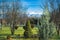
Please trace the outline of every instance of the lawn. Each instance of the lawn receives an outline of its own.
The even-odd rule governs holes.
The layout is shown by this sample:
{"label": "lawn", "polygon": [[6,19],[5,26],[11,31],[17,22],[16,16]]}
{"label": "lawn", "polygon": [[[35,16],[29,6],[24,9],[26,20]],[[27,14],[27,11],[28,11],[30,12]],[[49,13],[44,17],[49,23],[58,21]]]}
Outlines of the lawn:
{"label": "lawn", "polygon": [[[24,33],[24,31],[23,27],[18,27],[17,31],[16,29],[14,35],[13,36],[11,34],[10,27],[7,27],[3,26],[1,31],[1,28],[0,31],[0,40],[5,39],[6,39],[7,35],[11,35],[12,37],[15,37],[13,38],[18,40],[18,38],[16,38],[18,34],[22,37]],[[37,34],[38,30],[37,26],[36,28],[35,26],[32,30],[33,34]],[[23,40],[23,38],[20,39]],[[26,40],[28,40],[27,38]],[[31,39],[31,38],[30,37],[30,39]],[[36,38],[35,37],[35,39],[36,39]]]}
{"label": "lawn", "polygon": [[[1,31],[1,28],[0,31],[0,40],[6,40],[8,34],[9,36],[10,34],[13,40],[38,40],[38,38],[26,38],[28,39],[21,38],[17,38],[18,33],[20,36],[21,37],[23,37],[24,31],[23,27],[18,27],[17,31],[16,29],[14,35],[12,35],[11,34],[10,27],[7,27],[3,26]],[[35,26],[32,30],[33,34],[37,34],[38,32],[38,28],[36,27]],[[60,37],[56,36],[52,39],[49,40],[51,40],[60,39]]]}
{"label": "lawn", "polygon": [[[11,32],[10,27],[2,27],[2,30],[0,30],[0,34],[11,34]],[[15,34],[20,34],[21,36],[24,32],[24,31],[23,27],[19,27],[17,28],[19,29],[15,30]],[[35,26],[32,30],[33,34],[37,34],[38,28],[36,27]]]}

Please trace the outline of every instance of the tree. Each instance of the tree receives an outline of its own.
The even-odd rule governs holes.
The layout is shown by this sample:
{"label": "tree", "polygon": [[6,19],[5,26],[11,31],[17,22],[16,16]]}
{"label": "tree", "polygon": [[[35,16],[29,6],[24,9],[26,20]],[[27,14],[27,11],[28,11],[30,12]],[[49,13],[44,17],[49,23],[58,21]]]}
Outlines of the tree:
{"label": "tree", "polygon": [[[11,3],[11,8],[7,7],[7,12],[6,15],[8,16],[5,19],[6,20],[7,24],[10,24],[10,28],[11,28],[11,33],[13,36],[15,29],[17,29],[18,28],[17,24],[18,24],[19,16],[21,16],[19,14],[21,14],[21,12],[19,10],[20,10],[20,7],[21,7],[20,3],[17,0],[16,2],[10,2]],[[18,5],[17,5],[18,4]],[[19,11],[19,12],[18,11]]]}
{"label": "tree", "polygon": [[18,4],[18,0],[17,2],[13,2],[12,5],[12,12],[10,16],[11,20],[11,26],[12,24],[11,28],[11,32],[13,36],[15,30],[17,27],[18,15],[19,15],[17,11],[19,10],[19,6],[16,4]]}
{"label": "tree", "polygon": [[27,20],[26,24],[27,25],[22,28],[25,30],[24,35],[25,38],[31,37],[32,35],[32,30],[30,22],[30,20]]}
{"label": "tree", "polygon": [[[59,37],[60,25],[59,27],[60,22],[59,24],[60,15],[59,17],[60,13],[60,4],[59,0],[53,0],[55,1],[52,0],[48,3],[50,3],[50,8],[52,9],[51,13],[52,17],[51,15],[51,21],[53,21],[56,25],[57,34]],[[56,8],[54,5],[55,4],[58,6]],[[55,2],[56,3],[54,3],[54,2]]]}
{"label": "tree", "polygon": [[40,34],[39,40],[49,40],[47,39],[51,37],[52,38],[54,34],[55,36],[56,30],[56,28],[53,22],[49,22],[50,18],[50,14],[47,7],[45,8],[47,9],[45,9],[43,14],[40,19],[41,25],[39,31],[39,36]]}
{"label": "tree", "polygon": [[0,20],[0,25],[2,30],[2,21],[4,18],[4,11],[5,5],[4,7],[5,3],[4,5],[5,1],[3,0],[3,2],[2,0],[0,4],[3,4],[1,5],[0,6],[0,7],[2,13],[0,15],[2,15],[2,18]]}

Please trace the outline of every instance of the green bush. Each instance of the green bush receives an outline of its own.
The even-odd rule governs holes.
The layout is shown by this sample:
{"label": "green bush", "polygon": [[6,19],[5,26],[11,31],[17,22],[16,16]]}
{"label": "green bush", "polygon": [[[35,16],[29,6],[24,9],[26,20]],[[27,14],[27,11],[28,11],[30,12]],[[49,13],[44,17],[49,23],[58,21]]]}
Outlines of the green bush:
{"label": "green bush", "polygon": [[32,30],[30,22],[30,21],[29,19],[26,23],[26,26],[23,27],[25,31],[24,33],[24,37],[27,37],[25,38],[30,37],[32,36]]}

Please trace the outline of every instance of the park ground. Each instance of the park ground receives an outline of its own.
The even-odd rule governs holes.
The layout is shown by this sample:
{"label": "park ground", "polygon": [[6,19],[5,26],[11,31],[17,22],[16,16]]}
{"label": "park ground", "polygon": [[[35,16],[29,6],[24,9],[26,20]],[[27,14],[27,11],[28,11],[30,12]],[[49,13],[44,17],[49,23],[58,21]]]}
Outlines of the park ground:
{"label": "park ground", "polygon": [[[1,28],[0,31],[0,40],[6,40],[7,36],[10,35],[11,36],[13,40],[39,40],[36,38],[31,39],[33,38],[30,38],[24,39],[23,37],[24,31],[23,27],[18,27],[17,31],[16,29],[14,35],[11,35],[11,31],[10,27],[6,26],[3,26],[1,31]],[[33,35],[38,33],[38,29],[39,28],[35,27],[32,29]],[[18,35],[20,35],[20,38],[18,38]]]}
{"label": "park ground", "polygon": [[[7,37],[8,35],[11,36],[11,40],[38,40],[38,38],[29,38],[25,39],[23,33],[24,35],[24,31],[23,27],[18,27],[18,29],[16,29],[14,35],[11,35],[11,30],[9,26],[3,26],[1,31],[1,28],[0,31],[0,40],[7,40]],[[33,35],[39,34],[38,33],[38,29],[39,28],[35,27],[32,29]],[[60,37],[56,36],[53,38],[49,40],[60,40]],[[17,36],[20,35],[20,38]]]}

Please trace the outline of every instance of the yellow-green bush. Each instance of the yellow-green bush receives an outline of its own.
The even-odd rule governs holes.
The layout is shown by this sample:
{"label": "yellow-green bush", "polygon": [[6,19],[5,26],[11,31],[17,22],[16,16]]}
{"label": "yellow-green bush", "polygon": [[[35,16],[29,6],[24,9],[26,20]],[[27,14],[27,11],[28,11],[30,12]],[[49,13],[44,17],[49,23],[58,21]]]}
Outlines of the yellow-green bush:
{"label": "yellow-green bush", "polygon": [[26,26],[24,26],[24,31],[25,29],[24,36],[27,37],[31,37],[32,35],[32,30],[30,22],[30,21],[29,19],[26,23]]}

